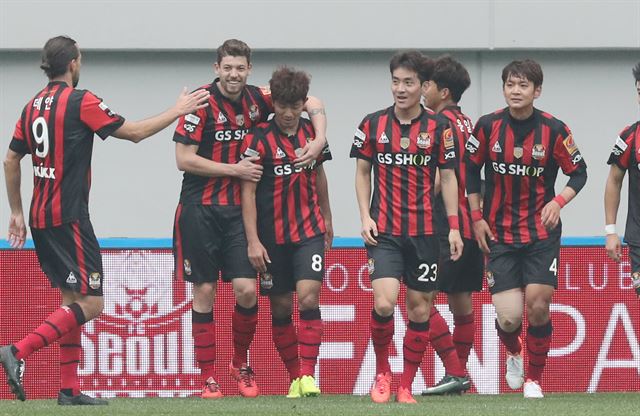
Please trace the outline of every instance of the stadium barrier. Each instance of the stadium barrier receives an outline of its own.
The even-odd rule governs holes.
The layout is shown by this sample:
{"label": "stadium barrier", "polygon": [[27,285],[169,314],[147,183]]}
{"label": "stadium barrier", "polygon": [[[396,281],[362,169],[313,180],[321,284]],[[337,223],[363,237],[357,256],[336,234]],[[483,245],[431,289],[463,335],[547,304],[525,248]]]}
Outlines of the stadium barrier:
{"label": "stadium barrier", "polygon": [[[105,397],[183,397],[199,392],[201,380],[194,359],[190,312],[191,285],[173,279],[173,261],[169,240],[147,240],[103,239],[105,309],[100,318],[85,325],[82,336],[83,356],[79,369],[81,388],[88,393]],[[551,307],[554,335],[543,382],[544,392],[640,391],[639,302],[631,285],[629,261],[625,246],[622,263],[617,264],[607,259],[602,239],[564,239],[558,271],[558,289]],[[369,336],[369,319],[372,306],[371,286],[367,275],[366,253],[359,239],[337,239],[335,247],[326,254],[326,272],[320,300],[325,329],[316,374],[323,393],[367,394],[374,376],[375,364],[373,348]],[[0,345],[20,339],[59,305],[59,296],[40,271],[33,248],[19,251],[8,250],[6,242],[0,242]],[[469,370],[475,393],[494,394],[510,391],[504,380],[504,351],[497,338],[494,326],[495,313],[486,289],[475,296],[476,341],[469,360]],[[272,344],[268,302],[262,297],[259,302],[259,325],[249,354],[262,394],[285,394],[289,385],[286,372]],[[231,318],[234,302],[230,284],[220,284],[215,308],[218,378],[225,395],[237,394],[236,386],[228,374],[228,365],[232,356]],[[58,348],[57,343],[36,353],[27,362],[24,382],[29,399],[56,397],[59,383]],[[429,347],[412,387],[416,393],[438,381],[445,373],[434,351]],[[406,321],[402,306],[395,312],[395,330],[390,359],[395,385],[402,370],[402,343]],[[437,307],[452,327],[454,322],[442,294],[438,296]],[[12,398],[4,381],[0,385],[0,399]],[[403,292],[397,305],[405,305]]]}

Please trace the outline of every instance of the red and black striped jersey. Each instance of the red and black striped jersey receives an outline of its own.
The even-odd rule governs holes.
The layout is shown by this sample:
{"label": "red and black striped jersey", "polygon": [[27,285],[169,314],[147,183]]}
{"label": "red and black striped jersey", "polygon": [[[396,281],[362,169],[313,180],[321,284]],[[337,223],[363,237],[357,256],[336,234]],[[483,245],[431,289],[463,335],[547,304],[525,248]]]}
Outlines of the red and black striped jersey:
{"label": "red and black striped jersey", "polygon": [[370,209],[371,218],[375,221],[379,232],[399,236],[410,236],[431,235],[435,233],[434,206],[435,199],[434,186],[436,168],[454,169],[456,165],[455,140],[447,119],[427,109],[422,109],[421,113],[408,124],[402,124],[394,114],[394,105],[365,117],[356,130],[350,156],[371,162],[374,174],[373,185],[373,194]]}
{"label": "red and black striped jersey", "polygon": [[242,146],[243,157],[260,156],[258,163],[263,164],[264,170],[256,191],[257,223],[261,240],[273,241],[277,244],[296,243],[325,233],[326,229],[319,205],[316,189],[317,169],[324,162],[333,158],[327,144],[313,164],[303,168],[295,168],[293,160],[297,158],[296,151],[315,138],[314,128],[309,120],[301,118],[297,132],[292,135],[285,135],[273,120],[258,125],[247,135]]}
{"label": "red and black striped jersey", "polygon": [[94,132],[104,140],[124,123],[124,118],[112,112],[102,100],[87,90],[77,90],[69,86],[64,82],[51,82],[27,103],[18,122],[9,149],[21,154],[31,153],[34,175],[34,186],[30,212],[30,227],[39,229],[54,227],[83,218],[89,218],[88,201],[91,182],[91,162]]}
{"label": "red and black striped jersey", "polygon": [[467,189],[470,194],[478,191],[469,187],[473,175],[479,183],[480,168],[484,165],[485,179],[485,189],[483,212],[484,217],[499,242],[510,244],[515,243],[527,243],[561,234],[561,223],[552,230],[548,230],[542,225],[541,212],[544,206],[554,198],[555,194],[554,188],[559,168],[568,176],[586,175],[586,165],[569,129],[563,122],[535,108],[532,116],[525,120],[512,119],[507,107],[480,118],[466,144],[467,168]]}
{"label": "red and black striped jersey", "polygon": [[[251,127],[266,120],[273,111],[273,106],[269,89],[246,85],[238,101],[233,101],[224,96],[217,85],[220,78],[216,78],[213,82],[200,88],[210,91],[209,105],[193,114],[189,114],[180,118],[173,138],[175,142],[198,146],[197,155],[212,161],[229,164],[236,164],[240,159],[240,148],[243,140]],[[183,178],[180,202],[184,204],[225,205],[240,205],[240,182],[233,177],[207,177],[185,172]]]}
{"label": "red and black striped jersey", "polygon": [[[448,119],[452,127],[453,135],[455,140],[456,154],[458,157],[458,165],[455,170],[458,183],[458,201],[459,207],[458,214],[459,218],[460,232],[463,237],[469,239],[473,238],[472,224],[469,205],[466,192],[466,172],[464,156],[466,141],[473,131],[473,123],[466,115],[462,113],[460,106],[452,106],[446,108],[439,113]],[[448,234],[449,230],[449,226],[443,199],[441,192],[437,198],[436,209],[436,213],[437,229],[440,234]]]}
{"label": "red and black striped jersey", "polygon": [[640,193],[640,121],[632,125],[625,128],[616,139],[614,146],[607,162],[609,165],[615,164],[623,170],[629,170],[628,191],[628,210],[625,229],[625,240],[628,244],[635,245],[640,245],[640,199],[634,196]]}

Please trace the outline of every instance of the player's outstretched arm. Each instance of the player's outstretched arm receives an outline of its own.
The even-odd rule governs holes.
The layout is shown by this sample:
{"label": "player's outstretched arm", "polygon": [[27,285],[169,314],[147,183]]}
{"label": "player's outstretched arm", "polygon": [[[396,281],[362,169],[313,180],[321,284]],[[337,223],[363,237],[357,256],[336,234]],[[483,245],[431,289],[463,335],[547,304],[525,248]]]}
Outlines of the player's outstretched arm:
{"label": "player's outstretched arm", "polygon": [[[621,187],[626,172],[615,164],[611,164],[610,171],[606,183],[604,200],[605,212],[605,223],[607,226],[616,224],[617,214],[619,208]],[[621,262],[621,241],[614,228],[613,230],[606,229],[606,244],[605,246],[607,254],[611,259],[617,262]]]}
{"label": "player's outstretched arm", "polygon": [[325,239],[325,250],[329,250],[331,248],[334,235],[332,223],[332,216],[328,192],[328,181],[323,167],[322,165],[317,168],[317,177],[316,186],[319,204],[326,228]]}
{"label": "player's outstretched arm", "polygon": [[11,212],[7,238],[10,246],[13,248],[23,248],[26,237],[26,227],[23,212],[20,185],[21,187],[21,177],[20,162],[25,155],[9,149],[4,162],[4,168],[7,193]]}
{"label": "player's outstretched arm", "polygon": [[369,161],[362,159],[357,159],[356,172],[356,194],[361,220],[361,234],[366,245],[377,245],[376,238],[378,235],[377,225],[370,215],[371,187],[371,171],[372,165]]}
{"label": "player's outstretched arm", "polygon": [[241,201],[243,221],[248,244],[248,256],[251,263],[255,270],[264,274],[267,270],[266,264],[271,262],[268,254],[265,248],[260,241],[257,230],[257,212],[255,198],[257,183],[250,181],[243,181],[241,185]]}
{"label": "player's outstretched arm", "polygon": [[323,150],[327,142],[326,135],[326,128],[327,124],[326,119],[326,114],[324,106],[321,100],[313,96],[308,96],[304,109],[309,116],[315,131],[316,139],[308,143],[302,148],[302,152],[294,161],[297,167],[305,166],[316,160]]}
{"label": "player's outstretched arm", "polygon": [[180,117],[184,115],[192,113],[208,105],[209,92],[205,90],[197,90],[189,94],[185,87],[179,96],[174,106],[162,113],[150,118],[139,121],[125,121],[112,135],[117,138],[131,141],[137,143],[167,127]]}
{"label": "player's outstretched arm", "polygon": [[199,176],[210,177],[223,177],[227,176],[234,177],[243,180],[258,182],[261,177],[263,169],[262,165],[255,163],[259,160],[259,156],[246,157],[235,164],[229,164],[213,161],[202,157],[197,154],[198,146],[196,145],[185,144],[176,142],[176,160],[177,168],[181,171],[185,171]]}
{"label": "player's outstretched arm", "polygon": [[454,169],[439,169],[440,175],[441,190],[450,227],[449,237],[451,260],[456,261],[461,257],[463,248],[463,242],[459,230],[458,207],[458,183]]}

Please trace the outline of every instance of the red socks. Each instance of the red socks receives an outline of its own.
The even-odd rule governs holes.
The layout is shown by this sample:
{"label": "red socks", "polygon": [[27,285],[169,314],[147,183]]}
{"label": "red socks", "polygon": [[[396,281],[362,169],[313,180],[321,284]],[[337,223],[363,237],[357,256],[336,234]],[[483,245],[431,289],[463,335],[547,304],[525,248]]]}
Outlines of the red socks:
{"label": "red socks", "polygon": [[553,329],[551,322],[549,320],[546,324],[539,326],[528,325],[526,342],[528,354],[528,366],[526,374],[526,377],[532,380],[540,382],[550,347]]}
{"label": "red socks", "polygon": [[495,325],[499,338],[510,354],[516,355],[520,353],[522,349],[522,344],[520,339],[520,335],[522,330],[522,325],[519,326],[515,331],[511,332],[505,332],[499,325],[496,319]]}
{"label": "red socks", "polygon": [[258,318],[257,311],[259,310],[257,302],[252,308],[245,308],[237,304],[232,315],[232,326],[234,353],[232,363],[235,368],[240,368],[243,364],[247,363],[247,353],[255,335]]}
{"label": "red socks", "polygon": [[74,396],[80,393],[78,381],[77,370],[80,360],[82,350],[81,343],[81,327],[77,327],[59,339],[60,348],[59,352],[60,362],[60,390],[70,389]]}
{"label": "red socks", "polygon": [[394,333],[394,323],[393,314],[387,317],[380,316],[374,309],[372,312],[370,323],[370,328],[372,343],[373,344],[376,357],[376,374],[391,372],[388,359],[389,355],[389,344],[391,343]]}
{"label": "red socks", "polygon": [[85,323],[85,316],[80,306],[76,302],[69,305],[61,307],[48,316],[46,320],[36,329],[14,345],[17,351],[15,355],[17,359],[23,359],[29,356],[34,352],[45,346],[49,345]]}
{"label": "red socks", "polygon": [[429,319],[429,340],[442,361],[444,365],[446,374],[458,377],[464,377],[465,373],[464,369],[461,365],[447,323],[438,311],[436,307],[432,307],[431,311],[431,315]]}
{"label": "red socks", "polygon": [[215,323],[213,317],[213,312],[201,313],[192,310],[192,333],[194,341],[194,349],[196,361],[201,371],[203,381],[205,381],[210,377],[216,379],[215,372],[216,345],[215,332]]}
{"label": "red socks", "polygon": [[291,316],[282,319],[272,318],[272,333],[274,344],[289,374],[291,381],[299,377],[300,377],[300,365],[298,357],[298,339],[295,328],[293,325]]}
{"label": "red socks", "polygon": [[456,349],[460,364],[463,370],[466,369],[469,355],[474,341],[475,331],[474,318],[474,314],[472,313],[468,315],[460,315],[458,316],[454,315],[454,321],[453,342]]}
{"label": "red socks", "polygon": [[421,363],[424,353],[429,342],[429,330],[430,322],[418,323],[409,320],[403,343],[403,353],[404,367],[400,382],[400,387],[410,389],[416,373]]}
{"label": "red socks", "polygon": [[323,330],[320,309],[314,309],[310,310],[300,311],[300,323],[298,331],[298,341],[300,345],[300,376],[309,375],[313,376],[315,371],[315,367],[319,353],[321,341],[322,331]]}

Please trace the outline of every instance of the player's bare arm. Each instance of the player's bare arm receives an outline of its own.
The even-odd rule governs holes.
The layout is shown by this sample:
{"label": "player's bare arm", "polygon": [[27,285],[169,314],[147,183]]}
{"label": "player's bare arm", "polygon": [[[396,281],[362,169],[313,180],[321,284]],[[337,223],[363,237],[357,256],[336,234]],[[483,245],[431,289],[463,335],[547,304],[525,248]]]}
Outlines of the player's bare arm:
{"label": "player's bare arm", "polygon": [[[555,198],[548,203],[544,206],[541,212],[541,220],[544,227],[550,230],[553,229],[558,225],[560,218],[560,211],[562,207]],[[558,196],[565,201],[564,204],[570,202],[576,195],[575,190],[567,186],[562,191]]]}
{"label": "player's bare arm", "polygon": [[439,169],[440,175],[441,190],[445,206],[446,214],[449,219],[455,219],[455,224],[450,224],[449,238],[451,257],[452,260],[456,261],[462,256],[463,244],[458,226],[458,184],[455,172],[453,169]]}
{"label": "player's bare arm", "polygon": [[[492,233],[488,224],[484,218],[482,217],[473,220],[473,225],[474,235],[478,243],[481,250],[487,255],[490,251],[487,238],[488,239],[495,242],[495,237]],[[481,210],[480,205],[481,197],[480,193],[473,193],[468,195],[468,199],[473,218],[473,212],[480,212]]]}
{"label": "player's bare arm", "polygon": [[[608,225],[615,225],[620,202],[620,194],[625,174],[625,171],[615,164],[611,164],[610,171],[606,183],[604,200],[605,210],[605,223]],[[607,231],[605,248],[608,256],[613,260],[617,262],[621,262],[621,242],[617,233],[613,230],[614,232]]]}
{"label": "player's bare arm", "polygon": [[309,164],[319,156],[327,143],[326,134],[326,114],[324,106],[321,100],[313,96],[308,96],[303,110],[308,114],[314,128],[316,136],[314,140],[306,144],[301,154],[294,161],[296,167],[305,166]]}
{"label": "player's bare arm", "polygon": [[201,176],[210,177],[224,177],[226,176],[235,177],[241,180],[256,182],[260,180],[263,170],[262,165],[255,163],[259,160],[259,156],[247,157],[234,164],[229,164],[213,161],[202,157],[197,154],[198,146],[196,145],[185,144],[176,142],[176,160],[177,168],[182,171]]}
{"label": "player's bare arm", "polygon": [[357,159],[356,170],[356,193],[362,225],[361,228],[361,236],[363,237],[365,244],[372,245],[377,245],[376,238],[378,235],[377,225],[370,215],[371,187],[371,170],[372,166],[371,162],[361,159]]}
{"label": "player's bare arm", "polygon": [[4,168],[7,191],[10,209],[11,211],[7,237],[9,244],[12,248],[23,248],[26,237],[26,228],[23,211],[20,187],[21,183],[21,177],[20,162],[24,156],[9,149],[4,162]]}
{"label": "player's bare arm", "polygon": [[157,133],[167,127],[180,117],[184,115],[192,113],[208,106],[208,100],[210,93],[205,90],[197,90],[188,94],[186,88],[184,88],[177,100],[174,106],[162,113],[150,118],[139,121],[127,121],[112,134],[116,138],[127,140],[137,143]]}
{"label": "player's bare arm", "polygon": [[325,238],[325,249],[327,250],[331,249],[334,233],[333,234],[332,217],[328,192],[328,181],[323,166],[319,166],[317,170],[316,190],[317,188],[318,201],[325,225],[326,229]]}
{"label": "player's bare arm", "polygon": [[257,228],[257,212],[255,196],[256,194],[257,183],[250,181],[243,181],[241,185],[241,201],[243,221],[248,244],[248,256],[252,265],[258,272],[263,273],[267,271],[266,263],[272,263],[267,252],[259,238]]}

